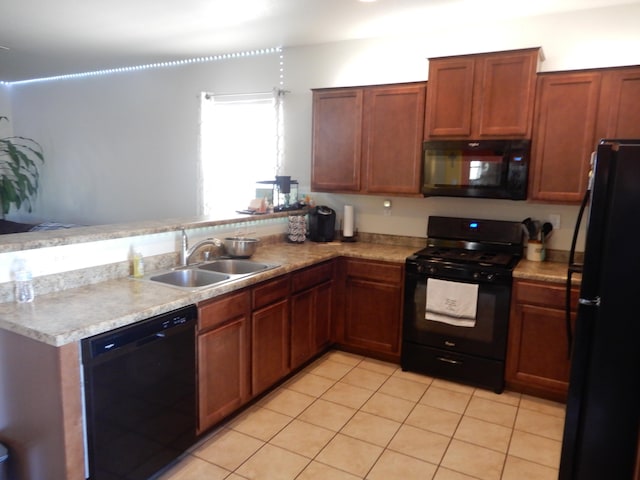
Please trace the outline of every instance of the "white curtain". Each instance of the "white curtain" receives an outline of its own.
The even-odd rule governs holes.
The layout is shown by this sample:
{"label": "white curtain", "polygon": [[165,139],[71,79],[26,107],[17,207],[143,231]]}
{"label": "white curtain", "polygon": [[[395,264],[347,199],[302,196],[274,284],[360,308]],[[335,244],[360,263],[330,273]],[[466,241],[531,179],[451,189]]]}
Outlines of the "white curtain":
{"label": "white curtain", "polygon": [[229,95],[201,94],[200,150],[202,214],[222,218],[248,207],[250,202],[256,195],[256,181],[275,179],[280,164],[283,138],[282,131],[282,107],[283,93],[280,89],[270,92]]}

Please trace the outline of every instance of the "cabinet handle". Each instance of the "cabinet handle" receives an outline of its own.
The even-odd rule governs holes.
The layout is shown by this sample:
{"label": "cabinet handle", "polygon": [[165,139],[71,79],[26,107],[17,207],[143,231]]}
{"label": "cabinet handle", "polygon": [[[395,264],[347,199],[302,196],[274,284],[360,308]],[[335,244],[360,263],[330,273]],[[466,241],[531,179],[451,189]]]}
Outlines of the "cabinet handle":
{"label": "cabinet handle", "polygon": [[449,341],[444,341],[445,346],[450,347],[455,347],[456,345],[456,343]]}
{"label": "cabinet handle", "polygon": [[601,302],[600,298],[601,297],[597,296],[596,297],[588,299],[583,298],[579,298],[578,302],[580,305],[589,306],[594,306],[599,307]]}
{"label": "cabinet handle", "polygon": [[463,362],[447,358],[443,357],[436,357],[439,361],[455,365],[462,365],[463,363]]}

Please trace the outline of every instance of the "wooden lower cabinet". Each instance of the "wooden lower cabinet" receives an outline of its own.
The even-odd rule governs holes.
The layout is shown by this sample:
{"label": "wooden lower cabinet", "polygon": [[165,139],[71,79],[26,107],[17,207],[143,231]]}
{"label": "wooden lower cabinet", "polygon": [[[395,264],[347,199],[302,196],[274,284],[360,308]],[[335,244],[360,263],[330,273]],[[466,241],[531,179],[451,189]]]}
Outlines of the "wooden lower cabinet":
{"label": "wooden lower cabinet", "polygon": [[248,290],[237,293],[233,293],[199,306],[199,331],[197,339],[198,359],[198,409],[199,413],[198,432],[203,432],[245,404],[250,399],[250,340],[249,336],[250,308],[250,296]]}
{"label": "wooden lower cabinet", "polygon": [[251,317],[251,375],[252,395],[255,396],[261,393],[276,383],[290,372],[289,315],[289,276],[284,276],[273,280],[267,281],[252,290],[253,302],[253,311]]}
{"label": "wooden lower cabinet", "polygon": [[336,340],[347,349],[388,361],[399,363],[400,357],[403,274],[403,265],[388,262],[343,258],[341,265],[340,282],[342,287],[339,291],[341,305],[338,323],[336,327]]}
{"label": "wooden lower cabinet", "polygon": [[333,290],[334,262],[330,261],[292,274],[291,321],[291,369],[297,368],[330,344],[330,330],[332,310]]}
{"label": "wooden lower cabinet", "polygon": [[[513,288],[506,367],[506,382],[509,389],[558,401],[565,401],[569,384],[570,359],[566,328],[565,303],[565,284],[559,284],[515,279]],[[575,320],[579,289],[574,287],[572,291],[572,330]]]}

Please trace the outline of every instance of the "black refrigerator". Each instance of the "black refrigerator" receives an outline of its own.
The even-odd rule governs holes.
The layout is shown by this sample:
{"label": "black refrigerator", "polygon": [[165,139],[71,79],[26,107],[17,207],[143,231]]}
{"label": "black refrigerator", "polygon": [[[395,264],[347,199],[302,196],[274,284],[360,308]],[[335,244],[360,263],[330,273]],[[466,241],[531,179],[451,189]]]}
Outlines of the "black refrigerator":
{"label": "black refrigerator", "polygon": [[594,165],[579,302],[572,351],[570,380],[559,476],[559,480],[632,480],[637,459],[640,416],[640,259],[640,139],[634,140],[602,140],[597,147]]}

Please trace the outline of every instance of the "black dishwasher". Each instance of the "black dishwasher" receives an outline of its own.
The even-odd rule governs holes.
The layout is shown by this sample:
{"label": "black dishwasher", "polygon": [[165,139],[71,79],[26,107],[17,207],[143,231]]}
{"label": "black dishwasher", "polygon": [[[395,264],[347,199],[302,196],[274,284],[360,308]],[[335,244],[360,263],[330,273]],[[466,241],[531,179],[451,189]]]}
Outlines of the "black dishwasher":
{"label": "black dishwasher", "polygon": [[109,480],[116,479],[139,480],[147,479],[173,461],[196,441],[196,371],[195,332],[197,308],[190,306],[82,340],[82,354],[84,381],[88,468],[91,480]]}

